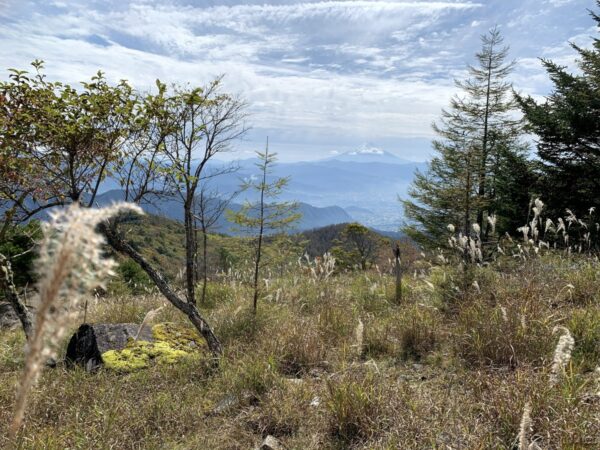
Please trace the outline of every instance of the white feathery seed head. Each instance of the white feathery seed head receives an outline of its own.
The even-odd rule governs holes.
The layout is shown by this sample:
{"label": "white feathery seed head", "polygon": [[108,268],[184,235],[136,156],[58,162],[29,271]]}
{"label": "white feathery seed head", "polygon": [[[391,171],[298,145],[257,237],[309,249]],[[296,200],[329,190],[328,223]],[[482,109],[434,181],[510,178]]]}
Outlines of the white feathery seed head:
{"label": "white feathery seed head", "polygon": [[82,208],[77,203],[50,213],[50,221],[42,224],[43,237],[40,246],[36,267],[39,276],[37,286],[39,299],[33,334],[28,343],[25,365],[20,381],[14,415],[8,433],[14,437],[22,424],[28,394],[46,360],[54,355],[57,347],[71,322],[79,316],[81,301],[88,292],[97,287],[102,287],[107,278],[113,274],[114,261],[103,256],[104,237],[95,230],[100,223],[121,212],[143,213],[140,207],[128,203],[117,203],[102,209]]}
{"label": "white feathery seed head", "polygon": [[363,350],[364,329],[364,325],[361,319],[359,317],[358,322],[358,323],[355,329],[355,344],[358,356],[359,355],[361,355]]}
{"label": "white feathery seed head", "polygon": [[145,316],[138,330],[134,339],[134,341],[137,341],[141,333],[146,326],[153,321],[160,311],[164,309],[166,306],[164,303],[163,305],[155,309],[150,310]]}
{"label": "white feathery seed head", "polygon": [[[124,211],[134,212],[142,214],[142,209],[135,205],[126,203],[117,203],[105,208],[83,208],[76,204],[50,213],[50,221],[42,224],[43,236],[36,265],[39,276],[38,289],[41,305],[51,302],[53,307],[39,308],[47,315],[43,329],[37,332],[47,331],[48,344],[56,344],[64,332],[64,326],[78,315],[78,303],[86,293],[97,287],[105,287],[105,281],[114,274],[113,269],[116,263],[111,258],[105,258],[103,253],[104,237],[96,231],[97,226],[103,221]],[[44,352],[50,353],[53,345],[46,345]]]}
{"label": "white feathery seed head", "polygon": [[550,385],[554,385],[558,383],[561,375],[564,371],[571,358],[571,356],[575,343],[574,339],[568,329],[562,326],[558,326],[554,328],[553,333],[562,332],[555,349],[550,376]]}
{"label": "white feathery seed head", "polygon": [[541,450],[541,448],[536,442],[531,440],[531,434],[533,430],[531,415],[531,405],[528,401],[524,407],[518,435],[519,450]]}
{"label": "white feathery seed head", "polygon": [[488,222],[491,227],[492,233],[495,233],[497,218],[496,214],[493,214],[489,216],[488,215],[487,220]]}

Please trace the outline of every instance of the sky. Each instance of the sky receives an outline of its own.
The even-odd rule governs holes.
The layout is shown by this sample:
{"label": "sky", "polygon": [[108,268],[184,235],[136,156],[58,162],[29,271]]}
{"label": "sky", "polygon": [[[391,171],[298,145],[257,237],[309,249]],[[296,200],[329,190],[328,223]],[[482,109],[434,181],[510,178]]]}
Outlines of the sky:
{"label": "sky", "polygon": [[250,132],[236,146],[235,157],[247,157],[263,147],[268,135],[271,150],[278,152],[281,161],[315,160],[366,146],[384,149],[408,160],[423,161],[431,157],[432,124],[456,91],[453,79],[465,78],[467,65],[474,62],[474,54],[480,47],[480,36],[492,27],[499,26],[518,66],[510,78],[516,90],[540,97],[551,92],[551,84],[538,58],[542,57],[572,67],[575,55],[568,42],[589,46],[597,31],[587,9],[597,9],[595,0],[503,0],[389,1],[365,0],[319,1],[252,1],[243,3],[233,0],[212,1],[190,0],[61,0],[0,0],[0,79],[7,79],[7,68],[25,69],[33,59],[43,59],[49,79],[76,84],[92,77],[100,68],[111,82],[126,79],[142,91],[152,89],[155,80],[202,85],[223,74],[225,90],[242,97],[248,104]]}

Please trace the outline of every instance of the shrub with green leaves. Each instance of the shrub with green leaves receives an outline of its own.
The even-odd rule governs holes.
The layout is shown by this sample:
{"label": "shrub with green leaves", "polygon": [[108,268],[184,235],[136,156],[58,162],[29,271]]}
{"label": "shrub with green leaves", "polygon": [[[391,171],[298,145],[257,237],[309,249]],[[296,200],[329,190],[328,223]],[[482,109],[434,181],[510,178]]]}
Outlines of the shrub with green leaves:
{"label": "shrub with green leaves", "polygon": [[35,249],[36,244],[42,237],[41,230],[39,222],[34,220],[25,225],[17,226],[10,228],[6,236],[0,243],[0,254],[2,254],[10,260],[13,272],[14,283],[18,288],[33,283],[36,278],[33,263],[37,256]]}

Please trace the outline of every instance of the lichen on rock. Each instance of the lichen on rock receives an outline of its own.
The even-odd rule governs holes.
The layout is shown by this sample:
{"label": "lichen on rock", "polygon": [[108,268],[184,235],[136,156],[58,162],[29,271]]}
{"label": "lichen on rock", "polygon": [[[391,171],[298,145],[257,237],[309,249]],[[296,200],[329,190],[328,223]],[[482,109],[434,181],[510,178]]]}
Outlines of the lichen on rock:
{"label": "lichen on rock", "polygon": [[129,339],[125,348],[121,350],[110,350],[102,353],[102,359],[105,367],[112,370],[123,372],[129,372],[146,368],[153,364],[173,364],[185,357],[190,357],[203,351],[206,346],[199,334],[194,330],[178,324],[170,323],[156,324],[152,329],[153,341],[137,340]]}

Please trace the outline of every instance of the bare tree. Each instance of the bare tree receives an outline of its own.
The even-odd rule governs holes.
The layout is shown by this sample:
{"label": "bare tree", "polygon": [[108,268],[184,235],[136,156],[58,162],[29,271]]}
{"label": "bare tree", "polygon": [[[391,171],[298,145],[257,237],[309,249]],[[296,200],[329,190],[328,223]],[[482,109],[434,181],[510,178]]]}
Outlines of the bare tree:
{"label": "bare tree", "polygon": [[[198,280],[201,274],[202,283],[202,287],[200,303],[204,305],[206,298],[206,294],[208,279],[208,245],[209,233],[217,229],[219,220],[223,217],[224,213],[227,209],[238,192],[234,192],[226,195],[221,194],[217,188],[211,189],[206,182],[201,187],[194,204],[195,233],[200,231],[202,238],[202,260],[201,264],[197,263],[201,252],[196,251],[196,275]],[[198,238],[196,234],[196,242],[198,242]],[[224,174],[221,170],[219,175]]]}
{"label": "bare tree", "polygon": [[239,99],[220,92],[220,78],[205,87],[188,90],[178,88],[168,107],[169,115],[173,119],[176,131],[165,143],[165,153],[169,160],[169,175],[176,192],[183,204],[186,254],[185,260],[186,276],[186,294],[188,303],[195,304],[195,256],[197,252],[197,245],[194,222],[194,208],[195,200],[206,164],[217,154],[228,151],[232,142],[242,136],[247,130],[244,122],[246,117],[245,103]]}

